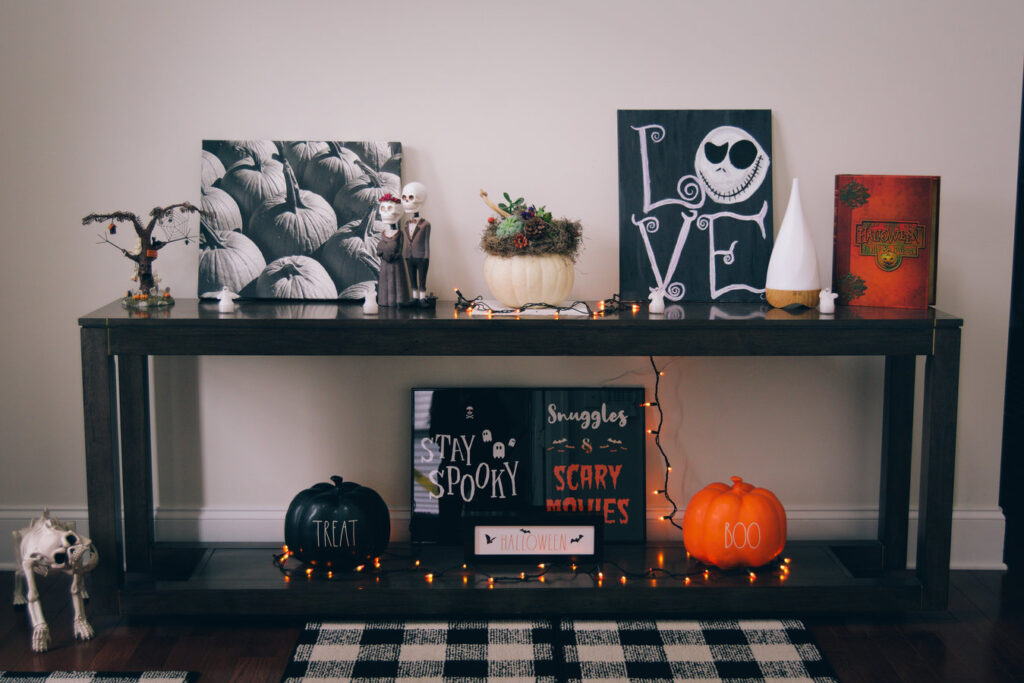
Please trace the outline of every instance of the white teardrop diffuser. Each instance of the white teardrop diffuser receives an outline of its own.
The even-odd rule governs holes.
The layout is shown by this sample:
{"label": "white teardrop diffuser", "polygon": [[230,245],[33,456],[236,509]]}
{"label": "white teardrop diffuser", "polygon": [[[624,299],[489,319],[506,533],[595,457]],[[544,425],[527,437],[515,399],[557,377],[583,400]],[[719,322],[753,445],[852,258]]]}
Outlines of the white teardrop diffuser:
{"label": "white teardrop diffuser", "polygon": [[766,299],[770,305],[779,308],[797,304],[815,308],[819,303],[820,280],[816,251],[805,221],[800,198],[798,179],[794,179],[788,204],[769,262],[766,278]]}

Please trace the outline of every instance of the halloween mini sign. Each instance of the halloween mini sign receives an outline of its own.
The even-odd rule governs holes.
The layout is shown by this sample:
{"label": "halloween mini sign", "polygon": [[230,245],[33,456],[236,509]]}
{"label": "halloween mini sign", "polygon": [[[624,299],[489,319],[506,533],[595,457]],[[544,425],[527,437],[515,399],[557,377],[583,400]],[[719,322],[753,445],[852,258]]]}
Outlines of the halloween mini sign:
{"label": "halloween mini sign", "polygon": [[568,558],[577,561],[596,560],[600,559],[603,536],[603,522],[600,516],[575,513],[559,513],[535,511],[506,515],[471,515],[465,518],[466,562],[518,560],[541,561],[559,558]]}
{"label": "halloween mini sign", "polygon": [[620,291],[624,300],[645,300],[663,297],[666,302],[758,302],[764,299],[766,273],[773,242],[771,159],[771,112],[767,110],[619,110],[618,115],[620,239]]}
{"label": "halloween mini sign", "polygon": [[412,500],[411,536],[414,541],[458,543],[464,513],[524,514],[539,508],[551,513],[588,513],[600,518],[605,542],[645,540],[645,480],[643,389],[472,389],[418,389],[413,391]]}

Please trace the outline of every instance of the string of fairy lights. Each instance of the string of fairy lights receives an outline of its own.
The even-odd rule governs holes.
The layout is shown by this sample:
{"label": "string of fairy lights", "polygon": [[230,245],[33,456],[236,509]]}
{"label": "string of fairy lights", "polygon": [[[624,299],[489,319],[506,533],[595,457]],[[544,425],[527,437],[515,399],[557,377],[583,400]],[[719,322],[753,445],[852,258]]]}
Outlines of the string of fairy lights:
{"label": "string of fairy lights", "polygon": [[544,310],[553,311],[556,317],[563,312],[570,312],[592,316],[596,313],[586,301],[575,301],[567,306],[559,306],[543,303],[526,303],[517,308],[495,308],[485,301],[481,295],[471,298],[466,298],[459,289],[454,289],[457,299],[453,306],[456,312],[465,312],[472,315],[476,312],[488,315],[517,315],[528,310]]}
{"label": "string of fairy lights", "polygon": [[657,408],[658,422],[656,427],[647,429],[648,434],[653,435],[655,444],[663,460],[664,466],[664,482],[662,488],[652,491],[656,495],[662,495],[672,509],[670,513],[661,517],[661,521],[667,521],[682,532],[682,527],[674,519],[678,511],[678,506],[669,493],[669,476],[672,470],[671,462],[661,443],[661,433],[664,422],[664,415],[659,392],[661,379],[664,375],[663,371],[659,369],[652,354],[649,359],[654,374],[653,387],[653,400],[643,403],[643,407]]}
{"label": "string of fairy lights", "polygon": [[457,286],[454,291],[457,298],[454,304],[454,310],[456,315],[461,312],[467,313],[471,316],[477,313],[489,317],[496,315],[512,315],[517,316],[528,311],[552,311],[556,320],[560,313],[572,313],[582,316],[598,318],[608,314],[615,313],[628,308],[634,313],[640,312],[641,301],[622,301],[617,293],[608,298],[597,302],[596,308],[592,308],[588,302],[580,300],[575,301],[563,306],[539,302],[526,303],[517,308],[501,307],[495,307],[484,300],[483,296],[466,297]]}
{"label": "string of fairy lights", "polygon": [[[685,570],[671,571],[664,568],[664,553],[659,551],[657,558],[658,566],[651,566],[642,571],[631,571],[612,561],[600,561],[584,566],[570,559],[553,560],[536,565],[536,570],[522,571],[508,575],[491,572],[467,563],[455,564],[438,569],[428,568],[416,554],[406,556],[386,553],[352,569],[335,571],[330,565],[305,564],[297,559],[289,565],[296,553],[284,545],[281,552],[273,555],[273,563],[281,572],[285,580],[367,581],[371,576],[379,584],[384,577],[404,573],[422,573],[425,582],[430,584],[457,576],[462,585],[485,583],[490,589],[499,584],[546,583],[551,572],[568,573],[569,577],[589,576],[599,588],[607,581],[624,585],[637,580],[680,582],[684,585],[712,582],[717,578],[743,576],[752,584],[760,578],[753,569],[722,570],[695,562],[686,552]],[[456,287],[457,300],[454,304],[455,313],[463,312],[473,315],[475,311],[490,315],[517,315],[528,310],[552,310],[556,319],[561,311],[596,318],[626,310],[638,313],[640,302],[622,301],[617,293],[597,303],[596,310],[584,301],[576,301],[566,306],[556,306],[544,303],[528,303],[518,308],[493,308],[479,296],[468,298]],[[664,464],[664,478],[662,488],[653,490],[653,494],[663,496],[672,511],[659,517],[681,531],[683,527],[674,519],[680,509],[669,493],[669,479],[672,468],[671,461],[661,442],[665,416],[660,395],[661,380],[665,375],[652,354],[648,359],[653,372],[653,396],[640,407],[657,409],[657,424],[645,431],[651,436]],[[790,577],[791,559],[787,557],[765,567],[771,581],[784,582]]]}
{"label": "string of fairy lights", "polygon": [[[606,581],[623,585],[636,580],[679,582],[687,586],[695,582],[713,582],[717,579],[745,576],[751,584],[758,580],[758,574],[752,569],[723,570],[693,562],[687,552],[687,568],[682,571],[671,571],[659,565],[664,564],[664,552],[659,552],[657,559],[659,566],[651,566],[641,571],[630,571],[613,561],[599,561],[586,566],[570,559],[551,560],[536,565],[536,570],[507,574],[496,573],[468,563],[453,564],[441,569],[431,568],[417,557],[386,553],[352,569],[335,571],[329,566],[308,565],[297,561],[292,567],[288,563],[295,553],[283,545],[281,553],[273,555],[273,562],[288,583],[293,580],[368,581],[372,578],[376,584],[383,578],[401,574],[422,574],[425,582],[429,584],[457,577],[462,585],[485,583],[491,588],[500,584],[546,583],[554,572],[571,578],[587,576],[599,587],[603,587]],[[768,571],[768,580],[781,583],[789,579],[791,568],[791,559],[787,557],[775,564],[761,569]]]}

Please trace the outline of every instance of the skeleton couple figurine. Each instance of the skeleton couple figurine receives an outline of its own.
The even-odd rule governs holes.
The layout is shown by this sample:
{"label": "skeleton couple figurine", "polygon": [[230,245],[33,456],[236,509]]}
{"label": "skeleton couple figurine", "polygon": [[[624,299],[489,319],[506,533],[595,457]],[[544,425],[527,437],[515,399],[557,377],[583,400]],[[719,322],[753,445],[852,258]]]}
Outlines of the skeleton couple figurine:
{"label": "skeleton couple figurine", "polygon": [[[419,211],[427,197],[425,185],[413,181],[404,187],[401,198],[397,198],[389,193],[380,198],[379,203],[381,220],[388,225],[379,238],[376,252],[381,258],[377,297],[377,303],[381,306],[411,306],[430,307],[435,304],[436,298],[428,294],[426,288],[426,277],[429,264],[429,244],[431,225],[426,219],[420,217]],[[399,223],[404,213],[410,216],[403,228]]]}
{"label": "skeleton couple figurine", "polygon": [[98,562],[98,555],[90,539],[77,532],[74,522],[63,523],[45,510],[39,518],[31,520],[29,526],[13,533],[15,561],[13,605],[26,605],[33,629],[31,645],[34,652],[45,652],[49,647],[51,638],[49,628],[42,611],[35,575],[47,576],[52,573],[63,573],[72,576],[70,592],[73,610],[73,632],[76,639],[87,640],[93,638],[93,630],[85,616],[84,601],[87,597],[84,582],[84,574],[92,570]]}

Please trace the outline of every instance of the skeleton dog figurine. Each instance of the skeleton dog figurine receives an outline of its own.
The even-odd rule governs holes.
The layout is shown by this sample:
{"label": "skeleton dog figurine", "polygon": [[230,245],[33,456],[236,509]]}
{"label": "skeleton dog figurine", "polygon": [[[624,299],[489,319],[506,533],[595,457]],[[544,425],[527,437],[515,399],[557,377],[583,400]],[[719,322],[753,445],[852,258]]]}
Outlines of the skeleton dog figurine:
{"label": "skeleton dog figurine", "polygon": [[33,627],[32,649],[37,652],[45,652],[49,647],[51,638],[48,625],[44,617],[40,603],[35,574],[43,576],[58,572],[69,574],[72,578],[70,591],[73,609],[73,631],[76,638],[83,640],[92,639],[94,632],[85,615],[84,600],[87,596],[84,584],[84,574],[94,568],[98,561],[98,555],[91,540],[77,533],[74,521],[65,523],[50,515],[49,510],[45,510],[39,518],[31,520],[28,527],[12,532],[16,564],[13,601],[14,605],[27,604],[28,614]]}

